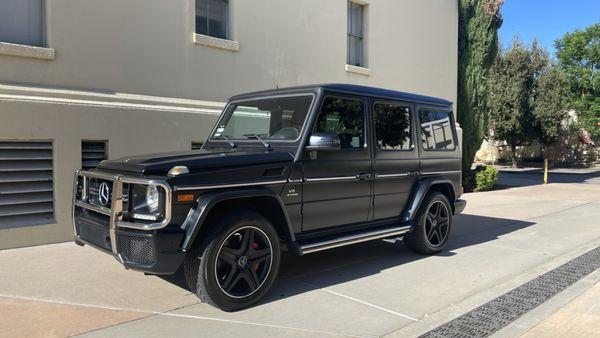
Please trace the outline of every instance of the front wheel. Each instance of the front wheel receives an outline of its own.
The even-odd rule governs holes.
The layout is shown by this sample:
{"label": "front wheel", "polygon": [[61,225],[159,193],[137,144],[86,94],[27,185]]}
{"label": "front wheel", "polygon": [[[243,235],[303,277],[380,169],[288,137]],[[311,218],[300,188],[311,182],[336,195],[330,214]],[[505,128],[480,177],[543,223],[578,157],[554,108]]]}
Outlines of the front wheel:
{"label": "front wheel", "polygon": [[431,192],[424,200],[418,213],[412,230],[409,234],[405,235],[403,240],[406,246],[416,252],[429,255],[437,253],[443,250],[446,246],[449,239],[452,226],[452,210],[446,196],[438,192]]}
{"label": "front wheel", "polygon": [[207,237],[192,250],[186,259],[184,270],[189,286],[201,300],[226,311],[235,311],[249,306],[257,302],[268,292],[276,277],[280,262],[280,250],[279,239],[275,229],[269,221],[255,212],[247,211],[231,217],[226,217],[221,221],[210,225],[212,229],[223,229],[219,231],[212,231],[213,235],[207,234]]}

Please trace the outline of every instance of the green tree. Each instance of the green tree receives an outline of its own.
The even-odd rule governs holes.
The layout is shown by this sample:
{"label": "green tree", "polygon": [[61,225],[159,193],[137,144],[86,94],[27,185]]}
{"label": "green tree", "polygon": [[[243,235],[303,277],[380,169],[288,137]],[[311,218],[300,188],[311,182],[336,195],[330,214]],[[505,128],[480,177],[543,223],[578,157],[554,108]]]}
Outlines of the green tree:
{"label": "green tree", "polygon": [[480,147],[488,127],[488,94],[487,81],[488,73],[496,58],[498,46],[498,38],[497,31],[503,22],[500,10],[504,0],[459,0],[458,63],[458,75],[457,112],[458,120],[463,130],[463,170],[469,170],[473,162],[476,152]]}
{"label": "green tree", "polygon": [[545,160],[547,157],[547,149],[548,145],[554,144],[558,139],[562,123],[567,116],[567,97],[568,93],[565,75],[560,68],[549,62],[542,70],[536,79],[533,103],[533,116],[535,120],[537,134],[537,138],[544,148],[543,153]]}
{"label": "green tree", "polygon": [[547,53],[539,47],[536,41],[529,47],[515,38],[511,46],[500,54],[491,70],[488,83],[489,89],[490,126],[493,130],[495,139],[506,141],[512,152],[512,164],[515,168],[517,164],[516,147],[525,144],[535,136],[535,123],[533,113],[533,104],[536,76],[546,66],[548,58]]}
{"label": "green tree", "polygon": [[600,22],[582,30],[578,30],[566,34],[560,39],[555,42],[559,64],[566,74],[567,80],[570,86],[570,98],[569,106],[578,112],[578,127],[587,130],[595,141],[600,141]]}

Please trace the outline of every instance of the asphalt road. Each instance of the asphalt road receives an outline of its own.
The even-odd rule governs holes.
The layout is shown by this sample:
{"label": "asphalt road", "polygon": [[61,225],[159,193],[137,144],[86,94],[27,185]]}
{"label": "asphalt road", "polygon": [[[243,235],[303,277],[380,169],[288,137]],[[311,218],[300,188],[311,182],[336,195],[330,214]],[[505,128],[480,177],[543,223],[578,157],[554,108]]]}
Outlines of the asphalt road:
{"label": "asphalt road", "polygon": [[[136,336],[244,337],[415,336],[428,331],[581,254],[600,245],[600,185],[594,177],[592,182],[535,184],[489,192],[465,194],[468,205],[463,215],[455,219],[452,238],[447,250],[436,256],[423,256],[412,253],[403,245],[376,241],[300,257],[285,255],[279,279],[267,298],[255,307],[234,313],[226,313],[201,303],[183,287],[181,278],[161,278],[124,270],[113,258],[88,247],[81,248],[69,243],[0,251],[0,336],[49,335],[61,336],[76,335],[107,337]],[[551,324],[539,325],[577,297],[589,291],[600,279],[600,273],[594,273],[502,331],[504,335],[516,336],[534,329],[541,335],[552,328]]]}

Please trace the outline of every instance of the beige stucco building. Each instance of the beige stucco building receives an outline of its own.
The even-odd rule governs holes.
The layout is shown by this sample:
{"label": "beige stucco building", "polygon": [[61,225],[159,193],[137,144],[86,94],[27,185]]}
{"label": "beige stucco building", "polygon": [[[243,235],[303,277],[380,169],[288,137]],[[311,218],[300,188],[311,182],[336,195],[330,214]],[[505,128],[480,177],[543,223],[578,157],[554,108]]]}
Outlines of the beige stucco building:
{"label": "beige stucco building", "polygon": [[70,240],[72,236],[70,216],[73,171],[100,159],[148,152],[190,149],[193,141],[203,141],[228,96],[243,92],[295,85],[334,82],[356,83],[441,97],[456,102],[458,4],[456,0],[303,0],[102,0],[2,0],[0,4],[0,249]]}

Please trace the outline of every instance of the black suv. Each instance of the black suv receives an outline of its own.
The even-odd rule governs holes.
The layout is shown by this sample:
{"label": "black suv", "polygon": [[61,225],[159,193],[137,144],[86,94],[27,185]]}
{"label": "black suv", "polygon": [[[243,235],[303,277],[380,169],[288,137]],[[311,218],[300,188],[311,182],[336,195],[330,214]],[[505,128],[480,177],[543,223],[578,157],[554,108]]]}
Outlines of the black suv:
{"label": "black suv", "polygon": [[464,209],[465,201],[461,200],[461,156],[450,102],[436,98],[356,85],[331,84],[271,90],[241,95],[231,98],[201,150],[130,157],[103,162],[94,170],[76,172],[74,185],[73,218],[76,243],[90,245],[113,255],[127,268],[153,274],[172,274],[182,267],[190,288],[202,300],[228,311],[244,308],[256,302],[267,293],[277,275],[282,251],[287,250],[302,255],[368,240],[401,237],[409,248],[422,254],[435,254],[446,246],[452,227],[452,217]]}

